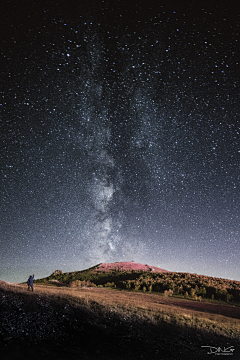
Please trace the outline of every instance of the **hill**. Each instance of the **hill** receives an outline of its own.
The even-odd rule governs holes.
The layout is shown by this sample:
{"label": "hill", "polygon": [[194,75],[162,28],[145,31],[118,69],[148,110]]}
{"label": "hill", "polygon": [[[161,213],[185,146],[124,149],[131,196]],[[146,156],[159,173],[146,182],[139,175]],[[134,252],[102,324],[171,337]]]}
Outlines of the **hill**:
{"label": "hill", "polygon": [[91,285],[103,285],[113,282],[118,286],[122,287],[121,282],[127,280],[133,280],[140,276],[141,274],[145,273],[149,274],[158,273],[166,273],[169,271],[157,267],[144,264],[136,263],[134,261],[130,262],[101,263],[89,268],[84,270],[64,273],[60,270],[55,270],[50,276],[40,279],[34,281],[37,283],[44,283],[49,282],[62,285],[69,285],[74,286],[74,282],[78,281],[85,282],[84,284],[77,283],[79,285],[86,285],[86,282],[88,282],[88,286]]}
{"label": "hill", "polygon": [[189,273],[172,272],[153,266],[137,263],[133,262],[100,263],[86,270],[64,273],[60,270],[54,271],[51,275],[46,278],[35,280],[35,283],[48,285],[75,287],[79,288],[86,287],[105,287],[137,291],[162,293],[166,296],[174,297],[175,296],[194,299],[200,301],[205,298],[213,300],[223,301],[236,303],[240,303],[240,282],[231,280]]}
{"label": "hill", "polygon": [[229,354],[239,359],[240,309],[229,304],[202,302],[198,302],[191,299],[183,299],[166,297],[160,294],[156,294],[122,291],[96,287],[90,288],[76,288],[35,285],[34,292],[28,292],[26,285],[0,282],[0,337],[1,359],[5,360],[14,359],[22,359],[49,360],[55,359],[92,360],[98,359],[107,360],[122,360],[149,359],[200,360],[209,358],[208,349],[201,346],[209,346],[227,348]]}
{"label": "hill", "polygon": [[205,300],[200,302],[189,299],[174,298],[152,293],[122,291],[96,287],[86,288],[56,287],[34,284],[34,292],[28,292],[26,284],[12,284],[0,282],[0,347],[2,360],[32,358],[36,360],[68,359],[77,360],[113,360],[158,359],[191,360],[209,359],[208,348],[201,347],[211,345],[214,349],[219,347],[229,349],[223,355],[234,355],[234,358],[239,358],[240,352],[239,344],[240,328],[240,307],[220,302],[214,303]]}
{"label": "hill", "polygon": [[238,358],[240,354],[239,342],[240,330],[240,282],[194,274],[172,272],[153,266],[131,262],[118,262],[114,263],[100,263],[88,269],[66,273],[57,269],[48,277],[35,280],[34,292],[28,292],[26,284],[7,283],[0,281],[0,317],[2,321],[0,328],[0,345],[4,359],[19,358],[17,359],[33,358],[37,360],[58,358],[64,360],[69,358],[79,360],[108,359],[125,360],[140,359],[193,359],[200,360],[209,358],[208,349],[203,347],[211,345],[214,349],[225,348],[230,349],[227,354]]}

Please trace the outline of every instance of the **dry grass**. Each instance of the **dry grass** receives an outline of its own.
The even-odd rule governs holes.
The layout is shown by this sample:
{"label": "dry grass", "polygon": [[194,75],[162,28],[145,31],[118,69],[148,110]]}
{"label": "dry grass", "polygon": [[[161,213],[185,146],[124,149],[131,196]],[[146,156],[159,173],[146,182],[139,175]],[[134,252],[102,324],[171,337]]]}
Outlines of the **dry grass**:
{"label": "dry grass", "polygon": [[[197,330],[202,333],[210,333],[218,336],[220,335],[234,339],[240,339],[240,307],[235,307],[230,305],[216,304],[206,301],[200,302],[175,298],[167,298],[158,294],[141,293],[124,291],[113,290],[102,288],[72,288],[38,285],[34,285],[34,296],[42,296],[51,298],[51,300],[64,301],[79,306],[88,308],[94,311],[96,310],[106,313],[114,313],[126,318],[130,318],[136,321],[146,321],[155,325],[163,323],[166,324],[180,326],[184,334],[192,329]],[[0,286],[4,290],[18,293],[22,293],[31,297],[32,293],[26,291],[26,285],[16,284],[2,284]]]}
{"label": "dry grass", "polygon": [[37,360],[45,359],[74,360],[113,360],[133,360],[137,359],[166,360],[172,359],[177,360],[201,360],[207,358],[206,349],[201,345],[226,346],[233,346],[236,358],[240,356],[239,344],[240,324],[240,308],[221,304],[216,306],[210,302],[173,298],[167,298],[159,294],[113,290],[105,288],[74,288],[40,285],[34,285],[34,292],[27,291],[27,285],[15,284],[8,284],[0,281],[0,347],[3,352],[1,359],[7,360],[15,358],[20,359],[33,358]]}

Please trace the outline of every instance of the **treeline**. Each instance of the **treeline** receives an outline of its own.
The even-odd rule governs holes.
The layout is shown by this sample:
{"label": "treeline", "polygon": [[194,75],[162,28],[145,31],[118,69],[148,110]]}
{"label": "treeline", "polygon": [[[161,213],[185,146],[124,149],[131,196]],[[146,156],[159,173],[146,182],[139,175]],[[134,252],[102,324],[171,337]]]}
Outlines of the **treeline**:
{"label": "treeline", "polygon": [[138,278],[144,271],[132,271],[128,272],[124,271],[117,272],[119,271],[107,272],[96,272],[88,271],[84,270],[84,271],[65,273],[55,275],[53,274],[46,278],[42,279],[35,280],[36,283],[40,283],[55,280],[59,281],[60,283],[64,283],[70,285],[74,282],[80,281],[81,282],[89,282],[93,283],[97,286],[103,286],[107,283],[112,283],[113,281],[116,285],[120,286],[121,282],[125,280],[133,280]]}
{"label": "treeline", "polygon": [[52,275],[44,279],[35,280],[39,283],[54,280],[72,287],[79,287],[94,286],[115,288],[148,292],[157,292],[164,293],[166,297],[176,295],[197,300],[204,298],[228,301],[240,302],[240,282],[225,279],[206,276],[196,274],[171,272],[165,273],[155,273],[151,272],[143,273],[142,271],[120,272],[110,272],[112,273],[82,271],[78,272],[68,273]]}
{"label": "treeline", "polygon": [[240,302],[240,282],[205,276],[195,274],[181,273],[173,273],[151,274],[144,273],[138,279],[132,280],[127,280],[122,282],[121,287],[125,289],[132,289],[137,291],[139,290],[151,292],[160,292],[165,293],[166,296],[180,295],[200,300],[204,298],[214,299],[226,301],[235,301]]}

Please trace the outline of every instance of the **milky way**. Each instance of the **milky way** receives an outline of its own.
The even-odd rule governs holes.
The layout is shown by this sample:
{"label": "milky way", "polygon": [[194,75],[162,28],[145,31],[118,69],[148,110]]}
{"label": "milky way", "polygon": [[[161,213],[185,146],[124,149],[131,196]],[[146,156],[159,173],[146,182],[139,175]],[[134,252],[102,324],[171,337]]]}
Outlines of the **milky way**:
{"label": "milky way", "polygon": [[218,5],[194,2],[185,7],[176,2],[138,1],[135,5],[128,1],[81,1],[78,5],[59,1],[57,5],[47,1],[29,5],[5,1],[1,22],[1,189],[0,279],[12,281],[24,281],[32,271],[38,277],[46,276],[57,269],[68,271],[80,270],[101,262],[132,261],[147,263],[173,271],[184,271],[240,280],[239,183],[240,148],[239,89],[239,36],[240,10],[221,0]]}

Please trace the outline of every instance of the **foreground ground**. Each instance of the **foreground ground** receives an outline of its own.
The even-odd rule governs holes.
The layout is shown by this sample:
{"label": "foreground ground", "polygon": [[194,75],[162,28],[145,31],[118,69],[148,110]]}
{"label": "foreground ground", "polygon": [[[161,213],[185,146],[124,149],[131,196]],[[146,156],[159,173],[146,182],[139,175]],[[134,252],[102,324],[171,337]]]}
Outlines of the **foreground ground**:
{"label": "foreground ground", "polygon": [[[160,295],[95,288],[78,289],[74,288],[51,287],[36,285],[33,293],[26,290],[26,285],[0,283],[0,347],[1,359],[33,359],[37,360],[58,359],[99,360],[160,359],[209,359],[217,355],[231,355],[231,359],[240,359],[240,307],[224,304],[164,297]],[[211,349],[202,346],[211,346]]]}

